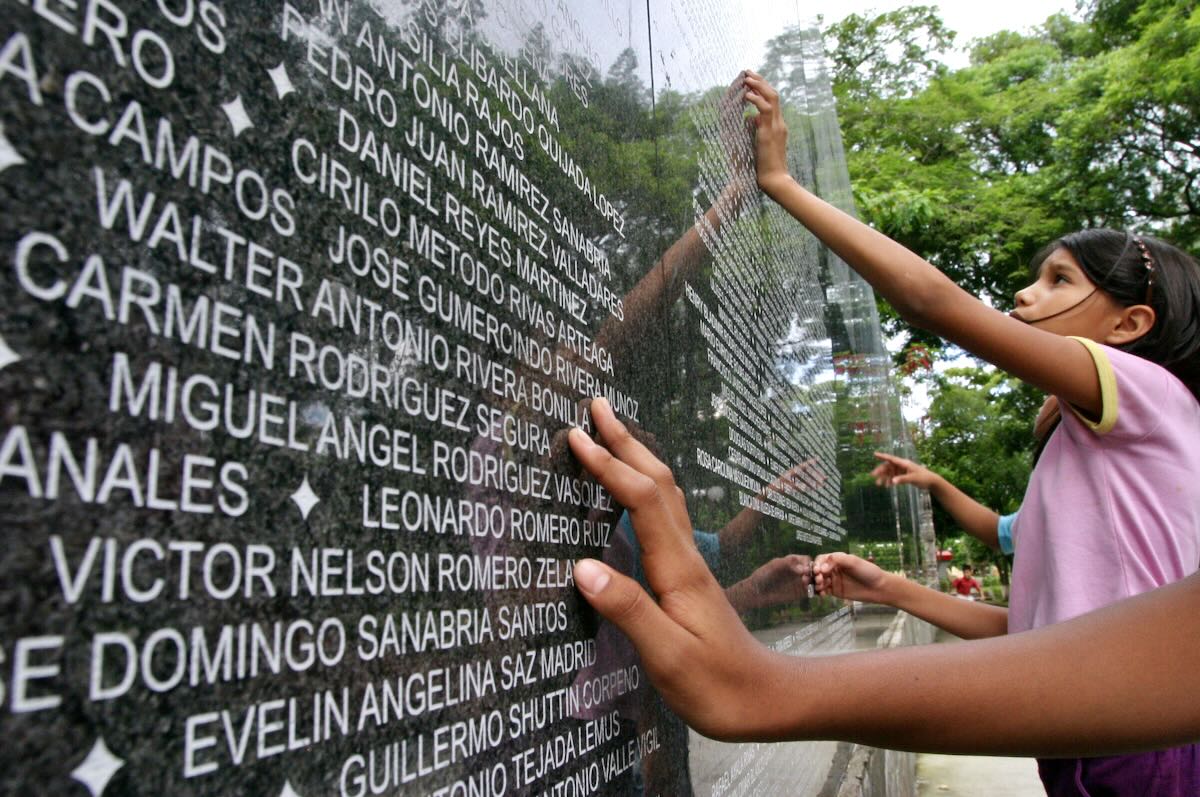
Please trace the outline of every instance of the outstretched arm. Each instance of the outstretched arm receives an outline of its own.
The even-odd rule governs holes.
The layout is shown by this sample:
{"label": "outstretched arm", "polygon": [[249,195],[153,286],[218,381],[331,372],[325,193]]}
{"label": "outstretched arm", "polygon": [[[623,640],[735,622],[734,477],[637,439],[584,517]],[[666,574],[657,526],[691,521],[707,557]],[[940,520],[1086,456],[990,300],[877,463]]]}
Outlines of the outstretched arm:
{"label": "outstretched arm", "polygon": [[977,639],[1007,634],[1008,609],[958,599],[883,570],[874,564],[848,553],[833,553],[820,555],[814,563],[814,587],[819,594],[888,605],[910,613],[964,639]]}
{"label": "outstretched arm", "polygon": [[808,192],[794,180],[787,170],[786,147],[787,129],[782,113],[778,93],[758,74],[746,72],[747,101],[757,107],[756,125],[757,177],[761,188],[864,278],[907,322],[940,335],[1038,388],[1061,397],[1082,410],[1099,416],[1101,405],[1100,383],[1091,356],[1080,342],[1038,329],[994,310],[956,285],[935,267],[900,244]]}
{"label": "outstretched arm", "polygon": [[1000,549],[998,533],[999,515],[969,496],[940,475],[910,460],[882,452],[875,452],[875,456],[882,462],[871,472],[878,486],[893,486],[907,483],[928,491],[965,531],[994,549]]}
{"label": "outstretched arm", "polygon": [[[643,549],[645,570],[657,603],[634,581],[591,559],[578,562],[574,579],[587,601],[631,638],[652,681],[670,706],[700,733],[726,740],[842,739],[896,749],[973,753],[1058,756],[1096,755],[1166,747],[1200,739],[1200,702],[1193,697],[1200,684],[1200,575],[1058,625],[989,640],[822,657],[787,657],[767,650],[749,635],[696,550],[685,505],[670,470],[630,437],[603,400],[595,400],[591,411],[603,444],[599,446],[580,430],[572,430],[569,443],[582,464],[629,510]],[[965,702],[979,709],[977,722],[961,724],[958,707]],[[930,699],[933,683],[945,699]]]}
{"label": "outstretched arm", "polygon": [[662,255],[635,285],[622,297],[623,319],[609,316],[593,336],[596,344],[607,349],[616,361],[622,360],[626,352],[643,344],[645,336],[664,316],[683,293],[686,284],[692,281],[711,260],[711,253],[701,233],[702,228],[714,236],[727,224],[738,217],[746,204],[756,196],[752,165],[738,159],[737,152],[746,135],[746,122],[743,118],[744,92],[743,79],[739,76],[718,101],[717,127],[720,135],[720,148],[728,163],[728,180],[710,206]]}

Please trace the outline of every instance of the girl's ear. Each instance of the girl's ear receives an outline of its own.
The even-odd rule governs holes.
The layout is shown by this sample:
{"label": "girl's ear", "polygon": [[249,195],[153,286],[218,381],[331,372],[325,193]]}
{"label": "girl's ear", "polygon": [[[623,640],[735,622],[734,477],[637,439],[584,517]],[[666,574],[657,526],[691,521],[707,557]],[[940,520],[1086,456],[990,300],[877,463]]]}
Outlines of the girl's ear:
{"label": "girl's ear", "polygon": [[1132,342],[1144,336],[1154,325],[1156,321],[1156,314],[1153,308],[1144,304],[1139,304],[1123,308],[1106,338],[1103,342],[1111,345],[1118,346]]}

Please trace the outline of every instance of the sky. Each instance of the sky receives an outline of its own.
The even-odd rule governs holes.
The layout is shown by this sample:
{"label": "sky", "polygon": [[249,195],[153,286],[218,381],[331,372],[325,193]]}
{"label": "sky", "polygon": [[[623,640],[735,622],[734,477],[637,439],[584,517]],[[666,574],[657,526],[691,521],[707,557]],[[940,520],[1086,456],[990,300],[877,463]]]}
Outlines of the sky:
{"label": "sky", "polygon": [[[1025,30],[1041,23],[1049,16],[1060,11],[1075,16],[1075,0],[1005,0],[988,4],[977,0],[912,0],[906,3],[893,0],[742,0],[750,12],[745,19],[747,24],[756,28],[755,39],[764,43],[779,32],[781,27],[803,20],[807,21],[819,14],[824,16],[824,27],[852,13],[878,12],[918,3],[936,5],[948,27],[957,33],[956,43],[960,48],[973,39],[1003,30]],[[964,51],[946,59],[949,65],[956,68],[966,65],[967,57]]]}

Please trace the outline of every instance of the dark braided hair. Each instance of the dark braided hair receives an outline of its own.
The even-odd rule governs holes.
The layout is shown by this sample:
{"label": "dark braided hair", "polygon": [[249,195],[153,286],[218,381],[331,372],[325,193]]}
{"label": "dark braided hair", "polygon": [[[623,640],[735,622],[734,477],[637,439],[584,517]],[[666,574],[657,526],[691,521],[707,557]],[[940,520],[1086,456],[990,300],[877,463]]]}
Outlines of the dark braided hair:
{"label": "dark braided hair", "polygon": [[1138,236],[1110,229],[1094,228],[1071,233],[1049,244],[1033,260],[1035,272],[1051,253],[1061,247],[1068,251],[1093,283],[1124,307],[1147,303],[1155,312],[1157,320],[1148,332],[1136,340],[1116,347],[1162,366],[1182,381],[1200,402],[1200,265],[1193,257],[1163,240],[1149,236]]}

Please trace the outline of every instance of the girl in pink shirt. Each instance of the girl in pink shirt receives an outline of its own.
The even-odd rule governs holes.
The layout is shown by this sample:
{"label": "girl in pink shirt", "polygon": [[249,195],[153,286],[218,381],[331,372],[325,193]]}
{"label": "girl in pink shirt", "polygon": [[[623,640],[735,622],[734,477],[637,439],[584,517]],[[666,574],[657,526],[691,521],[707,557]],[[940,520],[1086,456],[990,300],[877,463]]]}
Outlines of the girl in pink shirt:
{"label": "girl in pink shirt", "polygon": [[[1038,461],[1013,531],[1015,551],[1011,611],[961,601],[920,587],[877,578],[878,569],[856,566],[835,556],[819,564],[818,572],[864,600],[870,592],[965,637],[992,636],[1054,623],[1185,577],[1200,564],[1200,271],[1194,259],[1162,240],[1109,230],[1084,230],[1050,243],[1035,260],[1036,280],[1017,294],[1017,309],[1009,316],[988,308],[914,253],[807,192],[787,173],[786,132],[777,93],[756,74],[746,73],[747,100],[756,107],[758,185],[870,283],[910,323],[940,335],[1057,398],[1062,418]],[[1200,748],[1191,747],[1106,759],[1047,760],[1039,763],[1050,794],[1200,794]]]}
{"label": "girl in pink shirt", "polygon": [[[579,428],[569,434],[571,449],[589,471],[630,511],[656,601],[638,583],[596,560],[581,560],[574,568],[575,583],[589,603],[630,637],[665,701],[699,731],[721,740],[847,739],[874,746],[999,754],[1101,752],[1196,739],[1200,714],[1187,693],[1198,652],[1193,618],[1200,574],[1052,627],[956,646],[962,653],[939,653],[931,648],[798,658],[768,651],[748,634],[699,555],[683,498],[668,467],[632,438],[602,399],[591,405],[600,444]],[[1084,500],[1090,514],[1052,511],[1022,527],[1017,559],[1037,527],[1055,541],[1074,532],[1072,544],[1128,562],[1136,557],[1193,570],[1196,523],[1155,530],[1180,543],[1134,551],[1116,550],[1115,527],[1137,520],[1144,528],[1173,526],[1197,500],[1194,468],[1181,485],[1170,462],[1197,442],[1200,276],[1194,260],[1158,241],[1104,232],[1120,254],[1096,264],[1064,238],[1039,265],[1037,281],[1019,297],[1017,317],[1005,317],[958,288],[928,262],[804,190],[787,172],[786,133],[777,93],[754,73],[744,73],[747,101],[756,106],[758,185],[870,282],[910,323],[929,328],[1058,398],[1065,419],[1053,435],[1059,446],[1116,443],[1090,459],[1122,460],[1154,438],[1163,443],[1136,465],[1168,469],[1135,476],[1135,467],[1098,468]],[[1186,747],[1127,759],[1074,759],[1046,777],[1055,794],[1199,794],[1195,749]],[[927,698],[929,677],[989,709],[986,727],[995,738],[948,728],[946,704]],[[927,606],[951,626],[969,612],[978,620],[971,636],[1004,634],[1010,619],[1003,610],[942,597],[941,606]],[[1076,468],[1065,450],[1042,457],[1033,480],[1048,486]],[[1151,501],[1117,508],[1131,500],[1115,479],[1126,479]],[[1073,506],[1045,490],[1037,502]],[[817,576],[855,577],[837,566]],[[1056,591],[1063,572],[1036,589]],[[880,589],[880,583],[859,582],[857,591]],[[1033,608],[1029,622],[1039,624],[1046,615]],[[1177,516],[1158,511],[1168,505],[1182,508]],[[1136,590],[1137,577],[1121,582]]]}

